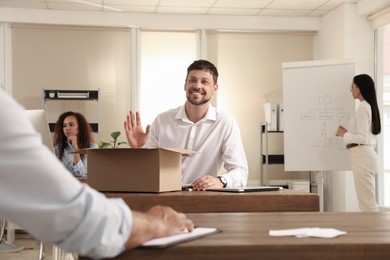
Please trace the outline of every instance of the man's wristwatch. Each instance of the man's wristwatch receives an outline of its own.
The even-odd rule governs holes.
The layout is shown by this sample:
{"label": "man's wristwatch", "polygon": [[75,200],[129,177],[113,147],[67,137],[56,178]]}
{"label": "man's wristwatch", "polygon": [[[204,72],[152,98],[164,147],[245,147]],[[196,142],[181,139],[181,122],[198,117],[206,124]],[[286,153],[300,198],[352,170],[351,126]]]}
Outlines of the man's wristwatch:
{"label": "man's wristwatch", "polygon": [[218,176],[219,179],[223,185],[223,189],[224,188],[227,186],[227,182],[225,178],[222,176]]}

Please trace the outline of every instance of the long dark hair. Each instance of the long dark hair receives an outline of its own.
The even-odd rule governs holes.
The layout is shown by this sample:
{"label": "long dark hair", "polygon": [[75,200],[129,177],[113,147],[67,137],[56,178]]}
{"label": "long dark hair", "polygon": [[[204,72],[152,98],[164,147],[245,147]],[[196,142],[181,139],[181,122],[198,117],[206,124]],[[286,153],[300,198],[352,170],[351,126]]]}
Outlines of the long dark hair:
{"label": "long dark hair", "polygon": [[[71,116],[75,116],[77,120],[79,133],[78,132],[77,140],[79,148],[81,149],[90,147],[90,144],[94,142],[93,133],[90,125],[84,116],[77,112],[69,111],[60,115],[55,125],[54,130],[54,146],[58,146],[59,156],[60,161],[64,154],[64,150],[67,144],[67,138],[64,133],[63,128],[63,123],[66,117]],[[80,154],[80,158],[84,158],[84,154]]]}
{"label": "long dark hair", "polygon": [[364,99],[370,104],[371,108],[372,120],[371,127],[371,131],[374,135],[378,135],[381,131],[381,126],[379,109],[378,108],[376,92],[375,88],[375,84],[373,80],[369,75],[365,74],[359,74],[361,75],[356,75],[353,79],[353,81],[358,87]]}

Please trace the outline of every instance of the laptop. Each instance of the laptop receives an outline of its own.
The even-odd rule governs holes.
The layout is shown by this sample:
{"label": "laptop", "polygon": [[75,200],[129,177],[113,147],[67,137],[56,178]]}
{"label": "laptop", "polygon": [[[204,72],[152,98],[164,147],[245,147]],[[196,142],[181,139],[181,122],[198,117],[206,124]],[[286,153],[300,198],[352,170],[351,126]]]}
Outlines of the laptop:
{"label": "laptop", "polygon": [[281,189],[282,189],[282,187],[274,186],[255,186],[251,187],[242,187],[224,188],[210,188],[205,190],[207,191],[226,192],[242,193],[251,192],[258,192],[273,191],[277,191]]}
{"label": "laptop", "polygon": [[27,115],[33,126],[38,133],[40,133],[42,140],[43,144],[49,148],[49,150],[54,152],[52,139],[49,127],[48,122],[45,111],[43,110],[25,110]]}

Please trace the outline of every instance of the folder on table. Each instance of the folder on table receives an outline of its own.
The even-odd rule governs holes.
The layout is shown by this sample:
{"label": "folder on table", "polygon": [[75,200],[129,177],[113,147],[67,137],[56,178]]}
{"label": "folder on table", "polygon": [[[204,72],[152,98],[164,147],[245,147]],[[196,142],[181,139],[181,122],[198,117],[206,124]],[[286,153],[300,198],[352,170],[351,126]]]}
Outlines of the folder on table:
{"label": "folder on table", "polygon": [[185,242],[205,237],[214,234],[221,232],[222,232],[222,230],[218,228],[196,227],[192,232],[184,231],[180,233],[171,236],[159,238],[156,238],[146,242],[142,245],[142,247],[151,248],[164,248],[176,245]]}
{"label": "folder on table", "polygon": [[241,193],[252,192],[258,192],[273,191],[277,191],[283,188],[276,186],[255,186],[253,187],[241,187],[223,188],[209,188],[205,190],[208,191],[227,192]]}

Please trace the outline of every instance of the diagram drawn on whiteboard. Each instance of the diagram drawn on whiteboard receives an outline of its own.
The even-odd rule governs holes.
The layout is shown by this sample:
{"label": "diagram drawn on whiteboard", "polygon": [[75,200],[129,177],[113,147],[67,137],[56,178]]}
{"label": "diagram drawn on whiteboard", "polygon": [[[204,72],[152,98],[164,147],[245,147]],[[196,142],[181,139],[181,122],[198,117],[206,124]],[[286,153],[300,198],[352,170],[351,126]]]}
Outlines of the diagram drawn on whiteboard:
{"label": "diagram drawn on whiteboard", "polygon": [[[329,95],[323,95],[318,97],[318,101],[319,107],[315,108],[309,109],[305,112],[300,113],[301,122],[308,121],[312,124],[318,124],[317,127],[311,127],[311,129],[320,129],[312,145],[313,148],[334,149],[346,149],[341,139],[335,136],[335,130],[338,125],[345,125],[349,122],[350,117],[350,113],[346,111],[341,107],[332,107],[331,96]],[[338,124],[336,127],[335,125],[336,120]]]}

